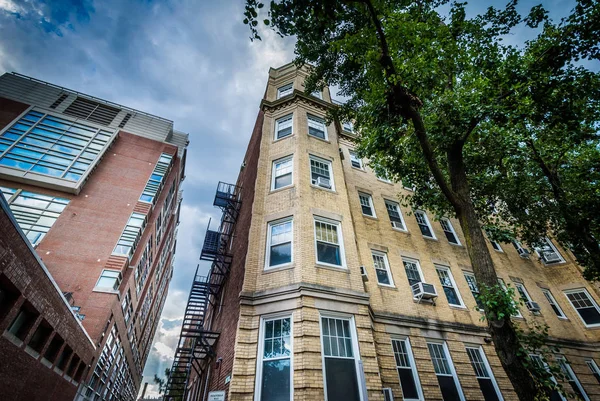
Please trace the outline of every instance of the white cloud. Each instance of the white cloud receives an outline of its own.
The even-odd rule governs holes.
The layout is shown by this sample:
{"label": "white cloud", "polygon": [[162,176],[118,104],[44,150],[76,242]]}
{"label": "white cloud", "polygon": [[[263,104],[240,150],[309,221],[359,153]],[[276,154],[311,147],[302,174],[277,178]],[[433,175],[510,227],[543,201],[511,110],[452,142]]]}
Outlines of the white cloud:
{"label": "white cloud", "polygon": [[0,0],[0,11],[3,11],[11,13],[18,13],[23,11],[23,8],[16,4],[14,1],[10,0]]}

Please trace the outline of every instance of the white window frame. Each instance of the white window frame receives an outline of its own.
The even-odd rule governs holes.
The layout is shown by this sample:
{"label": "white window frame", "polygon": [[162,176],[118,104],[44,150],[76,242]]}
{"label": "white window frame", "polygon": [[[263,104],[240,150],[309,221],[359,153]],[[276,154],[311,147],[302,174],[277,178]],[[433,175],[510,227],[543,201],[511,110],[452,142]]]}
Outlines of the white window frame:
{"label": "white window frame", "polygon": [[544,241],[560,259],[559,261],[547,263],[542,259],[542,255],[541,248],[537,247],[534,248],[535,251],[537,255],[541,260],[544,265],[551,265],[549,266],[565,263],[565,260],[563,256],[556,247],[552,241],[548,237],[544,237],[543,239]]}
{"label": "white window frame", "polygon": [[[293,331],[294,327],[293,318],[293,313],[280,313],[269,315],[261,316],[259,330],[259,342],[257,358],[257,365],[255,383],[255,387],[254,400],[260,400],[262,387],[262,383],[264,348],[264,334],[266,322],[273,320],[277,320],[289,318],[290,320],[290,342],[291,350],[289,358],[290,360],[290,401],[294,399],[294,336]],[[283,360],[287,358],[279,358]]]}
{"label": "white window frame", "polygon": [[[359,201],[361,207],[361,211],[363,215],[368,217],[377,218],[375,209],[372,195],[368,193],[364,192],[358,191]],[[367,199],[369,204],[370,209],[372,213],[372,215],[367,214],[366,215],[362,209],[363,206],[367,206],[362,204],[361,197],[363,197]]]}
{"label": "white window frame", "polygon": [[[516,302],[512,298],[512,302],[515,307],[518,313],[513,316],[511,317],[523,318],[522,314]],[[503,278],[498,277],[498,282],[505,292],[508,290],[506,283]]]}
{"label": "white window frame", "polygon": [[380,181],[387,183],[392,184],[392,181],[385,176],[381,176],[376,173],[376,178]]}
{"label": "white window frame", "polygon": [[[287,115],[286,115],[279,118],[275,121],[275,125],[274,140],[276,141],[284,139],[293,136],[294,132],[294,114],[292,113]],[[279,136],[279,127],[282,120],[286,120],[287,122],[288,117],[291,121],[291,130],[290,134],[280,137]]]}
{"label": "white window frame", "polygon": [[[429,236],[421,235],[425,238],[437,240],[437,238],[434,231],[426,212],[422,210],[415,210],[414,213],[416,222],[417,222],[418,226],[419,224],[417,217],[417,213],[422,214],[423,217],[424,215],[424,219],[432,235],[431,237]],[[421,232],[420,228],[419,227],[419,232]]]}
{"label": "white window frame", "polygon": [[[389,264],[387,253],[380,251],[375,250],[371,250],[372,260],[373,260],[373,264],[375,271],[375,275],[377,280],[377,284],[380,286],[390,287],[394,288],[395,286],[393,278]],[[374,261],[373,256],[379,256],[383,257],[384,265],[390,284],[380,283],[378,279],[377,272],[377,270],[382,270],[377,268]]]}
{"label": "white window frame", "polygon": [[322,124],[322,128],[324,133],[324,138],[321,138],[310,133],[310,130],[307,128],[307,135],[314,138],[321,140],[329,141],[327,125],[326,120],[323,118],[315,115],[309,114],[307,114],[307,127],[309,126],[310,120],[311,120],[316,124]]}
{"label": "white window frame", "polygon": [[294,85],[292,81],[289,83],[281,86],[277,88],[277,99],[281,99],[282,98],[288,96],[292,94],[294,89]]}
{"label": "white window frame", "polygon": [[[450,307],[459,308],[466,308],[458,287],[455,281],[450,267],[442,265],[435,264],[436,274],[439,278],[437,271],[440,270],[446,271],[447,273],[453,288],[456,293],[459,303],[458,305],[448,303]],[[442,288],[442,292],[444,286],[440,281],[440,285]],[[444,295],[446,295],[445,292],[444,290]]]}
{"label": "white window frame", "polygon": [[[568,320],[564,312],[560,306],[550,290],[545,288],[541,288],[541,291],[544,295],[547,301],[550,305],[550,307],[558,318],[561,319]],[[552,307],[552,305],[553,305],[557,308],[560,313],[558,316]]]}
{"label": "white window frame", "polygon": [[568,301],[579,317],[586,328],[600,327],[600,323],[588,325],[580,314],[577,308],[573,304],[567,295],[571,293],[577,293],[581,292],[585,293],[588,298],[599,313],[600,313],[600,308],[595,300],[585,288],[578,288],[576,289],[565,290],[564,293]]}
{"label": "white window frame", "polygon": [[[289,216],[284,218],[268,222],[267,227],[267,243],[265,255],[265,262],[264,271],[268,270],[280,268],[290,266],[294,261],[294,225],[293,216]],[[292,237],[291,242],[291,255],[290,262],[278,265],[270,266],[270,252],[272,244],[272,227],[288,222],[292,223],[291,224],[291,233]]]}
{"label": "white window frame", "polygon": [[324,401],[337,401],[335,400],[328,400],[327,393],[326,372],[324,347],[323,342],[323,331],[322,318],[341,319],[349,320],[349,326],[352,336],[352,345],[356,371],[358,388],[359,390],[359,399],[362,401],[367,399],[365,394],[363,392],[363,385],[360,370],[361,368],[359,363],[360,359],[360,351],[358,341],[358,334],[356,328],[354,316],[346,314],[327,311],[319,311],[319,322],[321,351],[324,397]]}
{"label": "white window frame", "polygon": [[321,100],[323,100],[323,96],[321,91],[317,89],[311,93],[311,96],[315,97]]}
{"label": "white window frame", "polygon": [[404,228],[399,228],[395,226],[394,225],[392,220],[390,218],[390,224],[392,225],[392,229],[403,232],[408,232],[408,229],[402,211],[398,202],[387,199],[384,198],[384,202],[386,206],[386,211],[388,214],[388,219],[389,217],[389,213],[388,204],[394,206],[394,207],[398,213],[402,224]]}
{"label": "white window frame", "polygon": [[534,302],[527,290],[524,284],[519,282],[514,282],[515,288],[517,290],[517,294],[521,299],[521,293],[519,292],[519,288],[523,291],[523,295],[524,293],[526,299],[523,301],[528,302]]}
{"label": "white window frame", "polygon": [[[540,354],[532,353],[530,353],[529,356],[531,360],[535,363],[539,362],[543,365],[544,369],[550,374],[550,380],[556,384],[557,384],[557,381],[553,374],[550,371],[548,364],[543,358]],[[561,399],[561,400],[566,401],[566,400],[562,393],[558,390],[556,390]]]}
{"label": "white window frame", "polygon": [[[279,190],[293,186],[294,182],[293,183],[294,177],[294,170],[293,155],[290,155],[273,161],[272,164],[271,188],[271,191]],[[286,161],[291,161],[292,164],[291,169],[292,167],[291,174],[291,181],[289,185],[286,185],[279,188],[275,188],[275,184],[277,176],[276,175],[276,167],[278,163],[288,162]]]}
{"label": "white window frame", "polygon": [[[121,270],[109,269],[103,269],[94,287],[94,290],[106,291],[117,292],[123,279]],[[98,286],[99,283],[101,279],[102,279],[105,272],[113,272],[118,273],[117,282],[116,288],[112,287],[102,287]]]}
{"label": "white window frame", "polygon": [[472,295],[475,302],[476,309],[479,311],[483,311],[483,308],[480,308],[478,302],[477,304],[477,299],[474,293],[469,284],[469,279],[468,281],[467,276],[471,277],[473,278],[473,282],[475,286],[477,289],[477,295],[479,295],[480,294],[479,285],[473,272],[463,270],[463,275],[465,278],[466,283],[467,281],[467,286]]}
{"label": "white window frame", "polygon": [[354,133],[354,129],[353,124],[351,121],[344,121],[346,122],[342,122],[342,130],[350,133]]}
{"label": "white window frame", "polygon": [[[319,189],[331,191],[335,191],[335,185],[333,171],[332,161],[327,159],[320,158],[320,157],[309,154],[309,177],[311,181],[311,186]],[[330,189],[322,187],[312,182],[312,167],[310,161],[314,160],[318,162],[323,163],[327,165],[329,170],[329,180],[331,185]]]}
{"label": "white window frame", "polygon": [[[360,158],[359,158],[357,153],[353,150],[349,150],[350,160],[351,167],[357,169],[364,171],[365,170],[363,160]],[[352,164],[353,161],[359,162],[358,163],[360,167],[357,167]]]}
{"label": "white window frame", "polygon": [[[449,362],[449,366],[459,397],[461,401],[466,401],[464,395],[455,367],[446,342],[438,340],[432,339],[428,339],[426,342],[427,345],[431,343],[431,344],[435,344],[442,345],[444,352],[445,356]],[[427,347],[428,353],[432,359],[431,354],[428,346]],[[436,378],[436,382],[438,374],[434,372]],[[431,358],[432,364],[433,366],[433,361]]]}
{"label": "white window frame", "polygon": [[[504,400],[501,392],[494,375],[483,348],[481,345],[475,345],[465,344],[465,349],[474,349],[478,350],[479,354],[486,369],[489,375],[489,379],[491,380],[492,384],[499,401],[503,401]],[[467,356],[469,360],[470,364],[472,364],[468,355]],[[476,372],[475,373],[476,378],[479,379]],[[488,379],[483,377],[482,377],[482,379]]]}
{"label": "white window frame", "polygon": [[[343,238],[341,222],[339,221],[315,215],[313,218],[313,236],[314,240],[315,260],[317,265],[327,266],[339,269],[347,269],[345,255],[344,243]],[[327,224],[334,225],[336,226],[338,241],[339,241],[338,245],[340,249],[340,253],[341,265],[337,265],[319,261],[318,258],[317,240],[316,223],[318,221]]]}
{"label": "white window frame", "polygon": [[[418,398],[403,398],[403,400],[408,401],[424,401],[424,397],[416,364],[409,337],[393,336],[392,335],[391,340],[392,352],[396,366],[396,375],[397,373],[399,382],[400,382],[400,377],[398,371],[399,368],[396,362],[395,354],[394,349],[393,342],[396,341],[404,342],[406,347],[408,360],[411,365],[411,370],[413,374],[413,378],[415,382],[417,388]],[[402,387],[401,390],[402,393]]]}
{"label": "white window frame", "polygon": [[419,260],[417,259],[406,257],[402,257],[403,267],[405,274],[409,283],[409,287],[411,288],[411,293],[412,291],[412,285],[408,279],[408,275],[406,272],[406,267],[404,264],[404,262],[412,263],[416,265],[420,278],[420,282],[425,282],[424,279],[423,273],[421,268]]}
{"label": "white window frame", "polygon": [[[586,391],[575,373],[567,359],[562,355],[557,355],[555,358],[559,364],[560,368],[564,367],[568,371],[564,373],[567,373],[571,377],[579,389],[582,395],[583,395],[584,401],[590,401]],[[566,382],[570,385],[569,380],[567,377]],[[559,363],[562,361],[564,364]]]}
{"label": "white window frame", "polygon": [[[448,218],[444,218],[440,219],[440,227],[441,225],[443,231],[445,232],[449,232],[453,234],[457,242],[453,243],[448,240],[448,241],[451,245],[462,246],[461,242],[458,236],[456,231],[453,226],[451,222]],[[447,224],[450,231],[446,231],[444,228],[444,224]]]}
{"label": "white window frame", "polygon": [[593,358],[588,358],[586,359],[585,360],[586,364],[594,376],[597,381],[600,382],[600,369],[597,364]]}

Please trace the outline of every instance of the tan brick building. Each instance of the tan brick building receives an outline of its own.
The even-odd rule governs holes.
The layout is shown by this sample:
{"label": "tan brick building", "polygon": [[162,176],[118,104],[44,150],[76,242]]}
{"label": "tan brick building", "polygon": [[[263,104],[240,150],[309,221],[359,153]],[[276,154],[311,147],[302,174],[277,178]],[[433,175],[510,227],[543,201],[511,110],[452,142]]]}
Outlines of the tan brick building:
{"label": "tan brick building", "polygon": [[[270,71],[268,84],[236,187],[231,190],[235,218],[221,225],[221,252],[229,257],[225,277],[217,279],[218,261],[214,263],[206,285],[213,291],[200,330],[220,337],[207,353],[189,359],[191,376],[182,375],[187,400],[276,400],[517,400],[516,396],[489,339],[474,297],[478,290],[457,220],[436,221],[428,211],[411,211],[398,204],[398,195],[407,191],[401,184],[379,179],[371,168],[353,153],[351,124],[325,123],[326,110],[335,106],[326,87],[322,93],[309,94],[302,91],[306,73],[290,64]],[[528,303],[513,320],[522,326],[546,322],[564,360],[564,370],[573,380],[564,387],[579,393],[584,400],[600,399],[599,341],[600,314],[597,289],[584,280],[571,254],[550,241],[544,249],[526,251],[517,244],[488,244],[500,278]]]}

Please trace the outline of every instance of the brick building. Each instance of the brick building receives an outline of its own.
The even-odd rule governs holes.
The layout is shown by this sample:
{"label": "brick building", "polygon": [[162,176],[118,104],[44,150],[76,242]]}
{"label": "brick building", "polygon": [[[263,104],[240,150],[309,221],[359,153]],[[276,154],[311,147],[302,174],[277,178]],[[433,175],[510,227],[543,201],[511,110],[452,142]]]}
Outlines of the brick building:
{"label": "brick building", "polygon": [[[219,184],[214,203],[225,211],[220,229],[207,232],[202,257],[214,262],[207,278],[196,277],[166,399],[195,400],[217,399],[240,400],[461,400],[518,400],[488,337],[476,301],[478,289],[458,222],[452,219],[435,220],[433,214],[400,206],[397,195],[411,190],[379,176],[353,152],[352,124],[327,123],[324,117],[333,104],[328,88],[312,94],[302,91],[307,72],[290,64],[270,71],[268,84],[236,186]],[[547,323],[552,342],[561,348],[556,357],[569,380],[564,387],[585,400],[600,400],[599,295],[596,288],[584,280],[572,254],[548,238],[540,249],[527,250],[518,243],[488,243],[502,285],[511,285],[526,303],[514,319],[520,326]]]}
{"label": "brick building", "polygon": [[[143,370],[166,296],[172,273],[181,195],[180,184],[183,179],[188,135],[174,130],[172,121],[17,74],[11,73],[0,76],[0,186],[7,205],[39,264],[36,275],[55,283],[58,293],[53,295],[54,309],[50,315],[31,299],[15,303],[7,314],[0,316],[2,335],[2,367],[16,372],[30,366],[46,375],[53,370],[77,385],[77,400],[135,400],[141,383]],[[13,270],[2,261],[0,294],[29,294],[21,288]],[[33,384],[27,391],[40,391],[36,398],[25,392],[16,392],[12,399],[44,399],[44,387]],[[48,359],[43,352],[31,353],[33,339],[41,350],[59,346],[58,358]],[[77,358],[86,362],[83,371],[73,379],[71,367]],[[36,336],[44,325],[48,326],[61,335]],[[16,242],[2,242],[4,252],[11,254],[18,247]],[[65,327],[53,324],[62,320],[81,331],[71,335]],[[54,399],[71,400],[76,395],[74,391]],[[6,363],[5,352],[21,356]],[[65,311],[56,309],[61,302],[70,305]],[[87,350],[81,336],[86,336],[92,350]],[[78,335],[77,345],[67,342]],[[65,340],[57,346],[52,338]],[[62,358],[59,350],[70,350]],[[78,347],[85,348],[80,353],[74,352]]]}

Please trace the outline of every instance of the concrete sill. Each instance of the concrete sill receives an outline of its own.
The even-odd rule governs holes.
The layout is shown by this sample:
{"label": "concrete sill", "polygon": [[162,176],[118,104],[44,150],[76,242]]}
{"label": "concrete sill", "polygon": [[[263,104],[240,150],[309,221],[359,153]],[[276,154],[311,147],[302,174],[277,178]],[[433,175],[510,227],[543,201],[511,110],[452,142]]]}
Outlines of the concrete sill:
{"label": "concrete sill", "polygon": [[61,376],[63,375],[63,371],[57,367],[54,367],[53,371]]}
{"label": "concrete sill", "polygon": [[22,347],[23,343],[23,341],[21,340],[13,334],[7,331],[6,330],[3,334],[3,338],[4,337],[10,341],[12,343],[18,347]]}
{"label": "concrete sill", "polygon": [[378,218],[374,216],[370,216],[363,213],[363,215],[362,213],[363,217],[368,219],[377,221],[379,220]]}
{"label": "concrete sill", "polygon": [[295,263],[290,263],[292,264],[287,264],[282,266],[265,269],[262,272],[262,274],[274,273],[275,272],[286,270],[294,269],[295,267]]}
{"label": "concrete sill", "polygon": [[434,238],[422,236],[425,240],[437,242],[438,242],[440,241],[436,238]]}
{"label": "concrete sill", "polygon": [[26,353],[33,357],[34,359],[38,359],[40,355],[38,352],[29,346],[26,346],[25,349]]}
{"label": "concrete sill", "polygon": [[364,169],[359,168],[352,166],[350,167],[354,170],[356,170],[362,172],[362,173],[366,173],[366,170]]}
{"label": "concrete sill", "polygon": [[279,142],[284,140],[295,136],[296,135],[292,132],[291,134],[283,137],[274,139],[272,140],[272,144],[275,143]]}
{"label": "concrete sill", "polygon": [[328,139],[326,139],[320,138],[310,134],[307,134],[308,137],[311,138],[321,141],[326,143],[331,144],[331,141]]}
{"label": "concrete sill", "polygon": [[399,291],[397,287],[389,285],[379,284],[379,283],[377,284],[379,288],[388,290]]}
{"label": "concrete sill", "polygon": [[312,187],[316,189],[322,190],[336,195],[338,194],[338,192],[334,190],[321,187],[317,185],[315,185],[311,183],[311,187]]}
{"label": "concrete sill", "polygon": [[52,368],[52,362],[51,362],[45,358],[42,357],[41,362],[42,364],[48,368]]}
{"label": "concrete sill", "polygon": [[393,230],[397,232],[402,233],[409,235],[411,235],[411,233],[407,230],[403,230],[398,228],[392,227],[392,231]]}
{"label": "concrete sill", "polygon": [[344,267],[338,267],[320,264],[321,263],[317,263],[315,266],[318,268],[320,268],[334,271],[347,274],[350,274],[350,272],[348,268]]}
{"label": "concrete sill", "polygon": [[276,189],[274,189],[270,190],[268,194],[270,195],[271,194],[277,193],[294,188],[295,185],[293,184],[288,186]]}
{"label": "concrete sill", "polygon": [[119,295],[119,291],[106,288],[99,288],[97,287],[93,289],[93,292],[106,293],[108,294]]}
{"label": "concrete sill", "polygon": [[463,306],[451,305],[447,305],[451,308],[450,309],[462,311],[467,311],[468,313],[469,309],[467,307]]}

